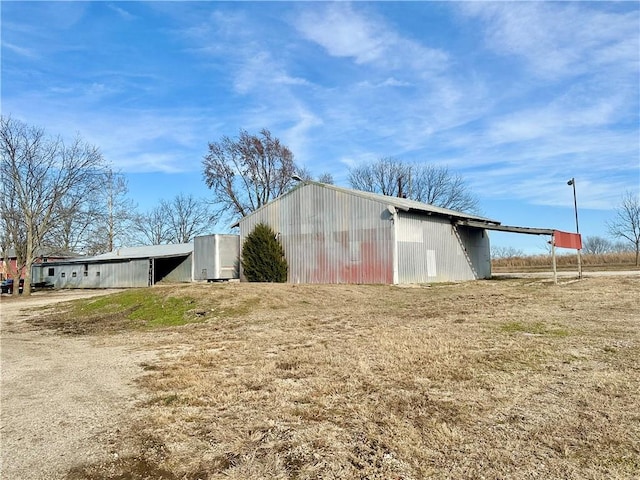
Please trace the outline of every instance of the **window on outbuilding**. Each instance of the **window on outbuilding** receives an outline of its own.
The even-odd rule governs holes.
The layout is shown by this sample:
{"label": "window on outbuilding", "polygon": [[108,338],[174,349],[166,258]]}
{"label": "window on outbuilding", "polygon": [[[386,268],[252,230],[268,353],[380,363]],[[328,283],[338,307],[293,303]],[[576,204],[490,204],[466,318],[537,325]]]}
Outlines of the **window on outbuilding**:
{"label": "window on outbuilding", "polygon": [[50,276],[54,276],[55,272],[55,269],[51,267],[49,267],[48,270],[48,275],[46,276],[52,277]]}

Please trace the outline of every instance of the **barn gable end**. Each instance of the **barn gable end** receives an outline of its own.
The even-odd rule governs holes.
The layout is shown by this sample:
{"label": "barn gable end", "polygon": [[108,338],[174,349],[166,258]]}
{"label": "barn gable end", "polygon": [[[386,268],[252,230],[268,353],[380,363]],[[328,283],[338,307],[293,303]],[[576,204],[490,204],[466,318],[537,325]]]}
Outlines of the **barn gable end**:
{"label": "barn gable end", "polygon": [[484,229],[455,226],[455,219],[465,218],[486,221],[482,218],[436,207],[409,200],[357,191],[314,182],[305,182],[298,187],[271,202],[239,221],[241,245],[257,224],[265,223],[274,230],[283,246],[289,266],[289,283],[416,283],[478,279],[490,276],[489,237]]}

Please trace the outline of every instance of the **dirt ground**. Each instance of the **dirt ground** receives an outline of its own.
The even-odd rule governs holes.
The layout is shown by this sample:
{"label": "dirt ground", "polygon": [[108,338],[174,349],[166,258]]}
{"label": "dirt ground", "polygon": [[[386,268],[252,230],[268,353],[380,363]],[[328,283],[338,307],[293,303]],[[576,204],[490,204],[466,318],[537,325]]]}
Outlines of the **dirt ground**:
{"label": "dirt ground", "polygon": [[488,281],[399,287],[366,285],[212,284],[158,287],[143,293],[166,300],[173,296],[192,299],[199,320],[181,326],[145,330],[105,317],[105,328],[93,328],[100,319],[43,316],[52,303],[109,292],[49,292],[26,299],[1,298],[1,479],[121,480],[306,479],[508,479],[559,478],[570,480],[635,479],[640,468],[640,372],[637,361],[640,347],[640,279],[637,275],[564,280],[557,286],[548,278],[504,278]]}
{"label": "dirt ground", "polygon": [[64,337],[48,331],[34,331],[25,321],[31,317],[37,316],[53,304],[74,299],[113,293],[113,291],[62,291],[35,294],[28,298],[15,299],[3,294],[0,306],[1,323],[0,341],[1,402],[0,407],[0,478],[13,480],[62,479],[73,466],[85,462],[99,462],[113,459],[109,446],[119,435],[120,429],[126,424],[131,408],[139,394],[132,382],[142,371],[140,364],[154,356],[154,352],[138,348],[130,336],[96,338]]}

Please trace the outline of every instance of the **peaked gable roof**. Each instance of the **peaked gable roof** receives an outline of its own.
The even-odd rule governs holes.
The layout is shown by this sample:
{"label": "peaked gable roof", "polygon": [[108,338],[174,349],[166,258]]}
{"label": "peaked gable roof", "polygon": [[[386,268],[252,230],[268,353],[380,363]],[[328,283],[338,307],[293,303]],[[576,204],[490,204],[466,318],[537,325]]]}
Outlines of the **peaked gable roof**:
{"label": "peaked gable roof", "polygon": [[[256,212],[266,207],[272,203],[295,192],[312,186],[334,190],[344,194],[356,196],[380,203],[386,207],[390,205],[400,210],[425,213],[429,215],[436,215],[463,220],[472,220],[497,225],[501,224],[498,221],[472,214],[452,210],[413,200],[397,197],[383,195],[375,193],[335,186],[335,185],[306,180],[299,183],[299,185],[277,198],[259,208]],[[236,228],[242,220],[241,218],[231,226]]]}

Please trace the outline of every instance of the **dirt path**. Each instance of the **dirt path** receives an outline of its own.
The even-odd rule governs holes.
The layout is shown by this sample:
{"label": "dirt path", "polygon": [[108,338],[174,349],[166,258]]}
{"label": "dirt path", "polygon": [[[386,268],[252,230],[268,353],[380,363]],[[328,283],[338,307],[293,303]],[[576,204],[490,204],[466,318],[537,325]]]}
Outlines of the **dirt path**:
{"label": "dirt path", "polygon": [[154,357],[153,352],[137,349],[130,337],[87,338],[67,337],[29,329],[26,320],[54,303],[79,298],[110,293],[106,291],[60,291],[44,293],[23,299],[3,298],[0,304],[0,360],[1,382],[0,411],[0,479],[62,479],[70,468],[82,463],[90,463],[112,460],[114,455],[109,446],[116,441],[120,427],[126,424],[133,403],[139,393],[132,382],[143,371],[139,364]]}

